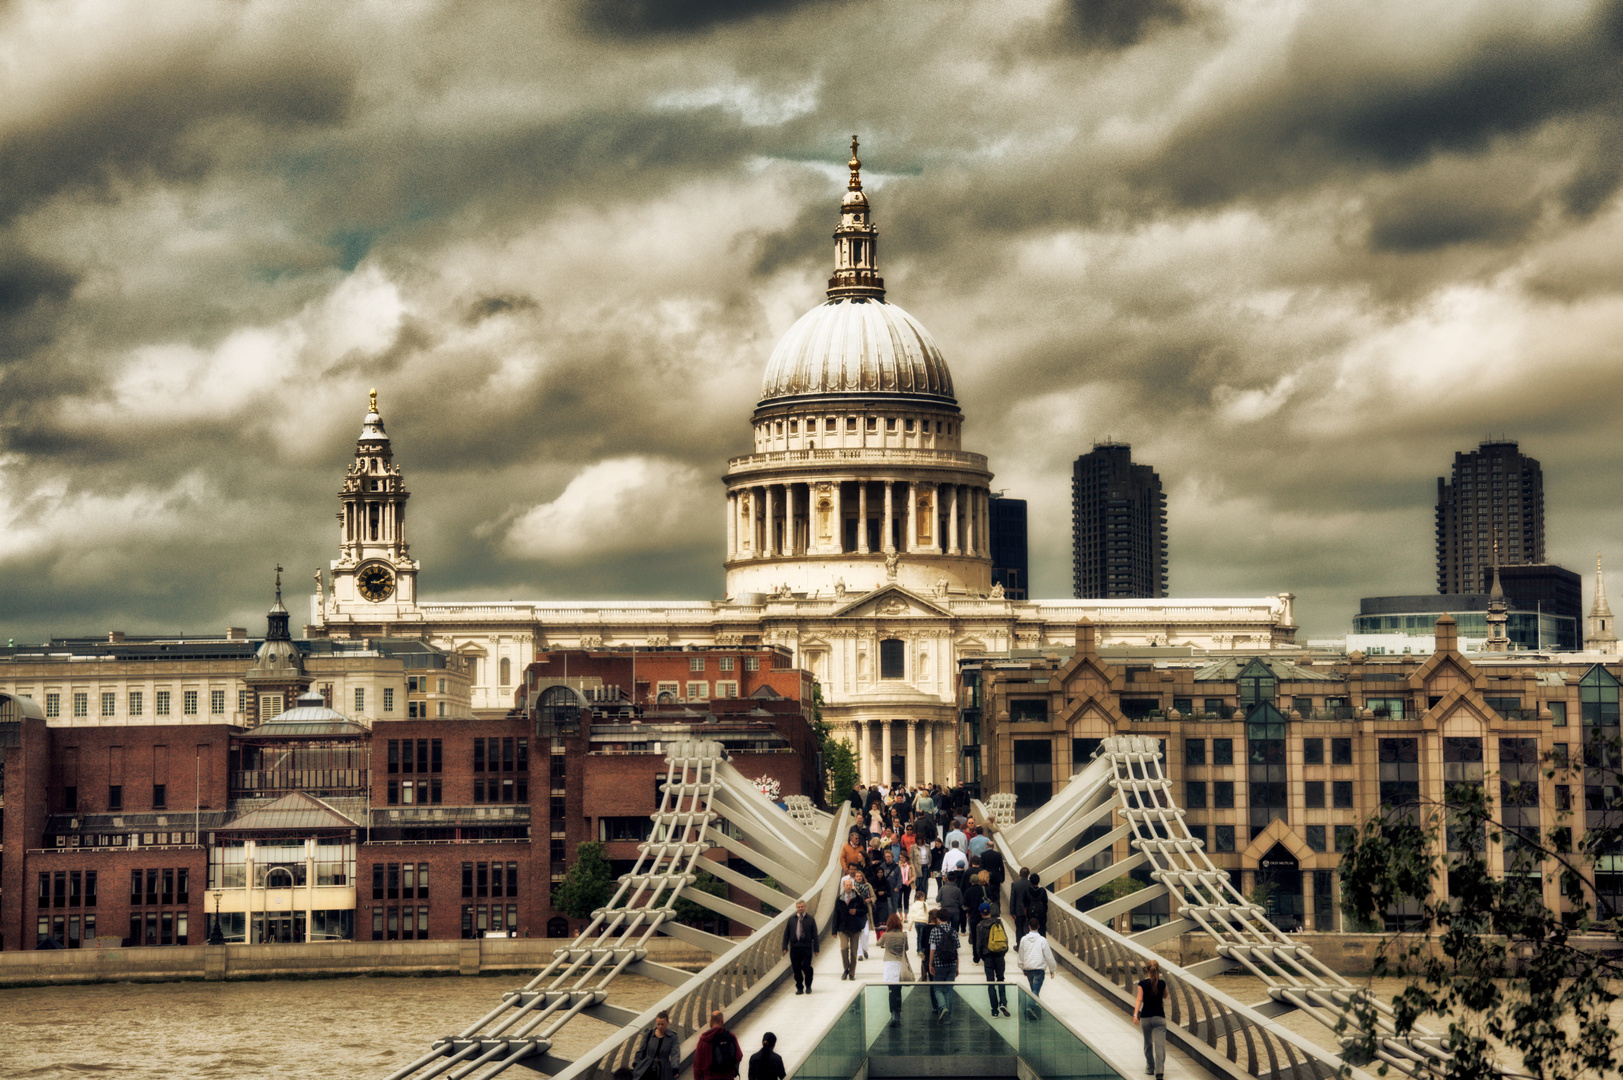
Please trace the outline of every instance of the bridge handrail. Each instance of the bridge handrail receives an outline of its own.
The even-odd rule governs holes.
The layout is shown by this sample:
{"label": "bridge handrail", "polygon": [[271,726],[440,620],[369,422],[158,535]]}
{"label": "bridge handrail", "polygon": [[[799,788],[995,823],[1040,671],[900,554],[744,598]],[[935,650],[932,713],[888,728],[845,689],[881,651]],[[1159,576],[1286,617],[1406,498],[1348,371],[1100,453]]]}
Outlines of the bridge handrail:
{"label": "bridge handrail", "polygon": [[[620,1067],[630,1067],[636,1053],[638,1040],[661,1010],[669,1010],[673,1029],[691,1032],[682,1043],[682,1066],[687,1066],[711,1010],[724,1009],[747,996],[751,1005],[789,963],[782,955],[781,932],[792,910],[784,910],[745,940],[717,958],[688,982],[646,1009],[638,1017],[553,1076],[553,1080],[603,1080]],[[843,804],[828,834],[825,869],[814,885],[800,895],[814,915],[831,909],[841,880],[836,855],[845,838],[850,812],[849,804]],[[818,938],[828,937],[830,920],[823,919]]]}
{"label": "bridge handrail", "polygon": [[[1255,1077],[1289,1076],[1292,1080],[1321,1080],[1336,1075],[1343,1065],[1340,1057],[1322,1049],[1144,947],[1076,909],[1072,904],[1051,893],[1049,897],[1048,939],[1056,954],[1102,995],[1130,1014],[1134,1001],[1133,991],[1147,961],[1155,958],[1170,991],[1166,1000],[1170,1035],[1198,1054],[1196,1042]],[[1022,865],[999,822],[993,837],[1009,867]],[[976,799],[977,818],[987,820],[988,806]],[[1364,1071],[1351,1067],[1350,1074],[1360,1080],[1374,1080]]]}

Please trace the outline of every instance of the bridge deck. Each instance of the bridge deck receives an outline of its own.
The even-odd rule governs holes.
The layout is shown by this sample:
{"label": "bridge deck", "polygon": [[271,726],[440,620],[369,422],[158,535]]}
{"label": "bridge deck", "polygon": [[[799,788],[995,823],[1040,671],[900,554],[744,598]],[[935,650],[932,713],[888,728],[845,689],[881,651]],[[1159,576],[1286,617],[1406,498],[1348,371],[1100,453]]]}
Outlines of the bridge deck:
{"label": "bridge deck", "polygon": [[[757,1006],[734,1030],[747,1057],[760,1048],[762,1034],[770,1030],[778,1036],[777,1049],[792,1077],[831,1025],[866,984],[883,985],[882,966],[877,949],[857,964],[857,982],[840,981],[841,962],[837,940],[825,944],[815,963],[814,992],[796,996],[792,979],[786,978],[770,999]],[[1040,1000],[1075,1031],[1125,1080],[1145,1076],[1141,1034],[1128,1015],[1101,1000],[1062,971],[1060,978],[1045,981]],[[1203,1080],[1212,1075],[1200,1063],[1168,1044],[1165,1075],[1171,1080]],[[956,983],[960,986],[985,984],[984,969],[970,963],[967,940],[961,953],[963,965]],[[964,995],[958,1007],[969,1005],[984,1017],[990,1011],[984,990]],[[1009,981],[1024,986],[1025,980],[1010,964]],[[917,971],[917,955],[910,957]]]}

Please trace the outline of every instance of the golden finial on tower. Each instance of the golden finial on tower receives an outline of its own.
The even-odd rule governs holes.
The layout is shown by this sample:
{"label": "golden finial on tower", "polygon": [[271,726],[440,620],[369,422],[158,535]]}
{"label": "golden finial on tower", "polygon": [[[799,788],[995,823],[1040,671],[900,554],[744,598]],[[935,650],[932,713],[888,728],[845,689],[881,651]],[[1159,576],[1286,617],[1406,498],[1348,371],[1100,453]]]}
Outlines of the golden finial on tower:
{"label": "golden finial on tower", "polygon": [[369,411],[374,414],[378,412],[377,403],[377,391],[374,387],[370,392],[369,399]]}
{"label": "golden finial on tower", "polygon": [[851,150],[852,156],[848,164],[850,170],[849,189],[854,191],[862,189],[860,174],[861,163],[857,156],[858,144],[858,137],[854,134],[851,141]]}

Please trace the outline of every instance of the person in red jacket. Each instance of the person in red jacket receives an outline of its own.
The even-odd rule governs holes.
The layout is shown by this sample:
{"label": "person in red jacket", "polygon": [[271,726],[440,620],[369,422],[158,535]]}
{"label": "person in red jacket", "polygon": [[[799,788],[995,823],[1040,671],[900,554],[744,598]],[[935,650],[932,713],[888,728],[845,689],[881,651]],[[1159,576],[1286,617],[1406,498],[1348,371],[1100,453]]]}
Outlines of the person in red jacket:
{"label": "person in red jacket", "polygon": [[721,1010],[711,1012],[709,1027],[700,1035],[694,1055],[693,1072],[695,1080],[733,1080],[738,1076],[742,1058],[741,1047],[736,1037],[724,1027],[724,1016]]}

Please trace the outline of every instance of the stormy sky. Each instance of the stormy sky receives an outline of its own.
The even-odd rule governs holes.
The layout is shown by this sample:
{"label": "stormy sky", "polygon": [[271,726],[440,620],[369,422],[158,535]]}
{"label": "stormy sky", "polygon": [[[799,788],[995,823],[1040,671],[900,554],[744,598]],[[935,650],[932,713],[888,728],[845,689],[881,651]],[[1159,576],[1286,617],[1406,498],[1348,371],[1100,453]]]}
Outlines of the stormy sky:
{"label": "stormy sky", "polygon": [[1294,592],[1308,634],[1343,633],[1361,595],[1432,591],[1435,482],[1457,451],[1506,435],[1544,464],[1549,558],[1589,575],[1597,551],[1623,576],[1623,2],[1555,0],[1037,0],[1021,3],[717,0],[148,4],[0,2],[0,639],[71,633],[262,630],[274,563],[289,566],[300,623],[312,573],[336,554],[336,492],[373,386],[412,492],[409,531],[428,598],[720,597],[725,458],[749,449],[748,419],[773,342],[823,294],[849,136],[859,132],[890,298],[929,326],[951,365],[971,448],[991,455],[996,487],[1031,501],[1033,592],[1070,595],[1069,463],[1100,439],[1124,440],[1161,474],[1169,495],[1171,583],[1177,597]]}

